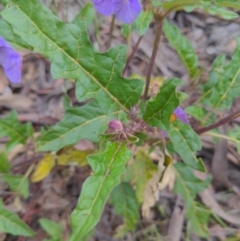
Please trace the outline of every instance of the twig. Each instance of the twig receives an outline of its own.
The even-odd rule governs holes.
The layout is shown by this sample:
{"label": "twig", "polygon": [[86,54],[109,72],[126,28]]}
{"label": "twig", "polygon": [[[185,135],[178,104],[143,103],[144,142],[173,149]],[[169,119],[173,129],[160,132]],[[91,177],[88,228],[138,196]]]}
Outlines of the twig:
{"label": "twig", "polygon": [[154,43],[151,56],[150,61],[148,68],[148,71],[146,77],[146,83],[144,93],[144,100],[147,100],[149,87],[150,83],[150,82],[152,71],[154,64],[158,49],[162,33],[163,19],[164,19],[162,15],[158,14],[155,14],[154,17],[156,24],[155,26],[156,32]]}
{"label": "twig", "polygon": [[182,230],[185,218],[185,210],[182,198],[178,195],[177,198],[174,209],[169,223],[168,232],[169,237],[170,235],[171,241],[179,241],[181,238]]}
{"label": "twig", "polygon": [[238,110],[229,115],[225,117],[214,123],[207,126],[196,129],[195,132],[200,135],[201,134],[208,131],[223,125],[228,123],[234,119],[240,116],[240,110]]}
{"label": "twig", "polygon": [[112,39],[114,26],[115,20],[115,15],[113,15],[112,18],[111,25],[109,33],[109,38],[107,43],[106,44],[106,48],[109,49],[110,48]]}
{"label": "twig", "polygon": [[131,61],[134,55],[137,50],[140,43],[143,37],[144,36],[140,36],[137,42],[134,47],[132,52],[131,53],[128,57],[126,63],[126,64],[123,71],[123,76],[126,72],[127,68],[128,68]]}

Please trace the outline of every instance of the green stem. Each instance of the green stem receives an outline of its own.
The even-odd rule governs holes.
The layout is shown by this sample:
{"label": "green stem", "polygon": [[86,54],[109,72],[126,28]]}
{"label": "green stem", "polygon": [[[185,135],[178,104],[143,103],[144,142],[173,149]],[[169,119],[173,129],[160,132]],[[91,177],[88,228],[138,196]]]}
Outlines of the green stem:
{"label": "green stem", "polygon": [[17,187],[17,190],[15,191],[19,191],[21,188],[26,179],[28,179],[28,178],[33,170],[35,166],[34,164],[31,164],[27,170],[27,171],[24,175],[21,181]]}
{"label": "green stem", "polygon": [[234,142],[238,144],[240,144],[240,141],[238,140],[225,135],[220,134],[212,132],[207,132],[203,134],[205,135],[215,137],[221,138],[227,140]]}
{"label": "green stem", "polygon": [[146,77],[146,83],[144,93],[144,100],[147,100],[148,96],[148,92],[150,84],[150,82],[152,71],[157,53],[159,46],[161,38],[162,32],[163,21],[164,19],[162,15],[156,13],[155,12],[154,17],[156,24],[155,26],[156,32],[154,43],[151,56],[150,61],[148,68],[148,71]]}

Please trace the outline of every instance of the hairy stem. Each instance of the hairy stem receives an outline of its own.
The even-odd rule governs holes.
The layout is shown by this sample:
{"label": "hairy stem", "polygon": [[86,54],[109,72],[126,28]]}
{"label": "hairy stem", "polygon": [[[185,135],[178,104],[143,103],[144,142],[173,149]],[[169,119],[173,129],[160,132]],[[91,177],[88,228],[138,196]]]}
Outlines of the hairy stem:
{"label": "hairy stem", "polygon": [[149,87],[150,86],[150,82],[152,71],[157,53],[161,38],[162,32],[163,19],[164,19],[161,15],[157,14],[154,15],[156,26],[155,24],[156,33],[154,43],[150,60],[146,77],[146,83],[144,93],[144,100],[147,100]]}
{"label": "hairy stem", "polygon": [[123,71],[123,76],[125,74],[128,67],[136,51],[137,50],[140,43],[143,37],[144,36],[140,36],[135,46],[134,47],[133,51],[131,53],[127,59],[126,64]]}
{"label": "hairy stem", "polygon": [[240,110],[238,110],[229,115],[221,119],[214,123],[207,126],[196,129],[195,132],[200,135],[201,134],[208,131],[216,128],[223,125],[228,123],[234,119],[240,116]]}

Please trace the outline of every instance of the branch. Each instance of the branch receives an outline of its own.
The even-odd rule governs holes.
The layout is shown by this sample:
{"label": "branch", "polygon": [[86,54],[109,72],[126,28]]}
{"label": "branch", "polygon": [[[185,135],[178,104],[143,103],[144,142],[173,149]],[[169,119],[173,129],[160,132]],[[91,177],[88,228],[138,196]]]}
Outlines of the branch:
{"label": "branch", "polygon": [[136,51],[137,50],[140,43],[143,37],[144,36],[140,36],[135,46],[134,47],[133,51],[131,53],[127,59],[126,64],[123,71],[123,76],[125,74],[128,67]]}
{"label": "branch", "polygon": [[146,83],[144,93],[144,99],[147,100],[149,87],[150,83],[150,82],[152,71],[154,64],[161,38],[162,32],[163,21],[164,17],[158,14],[155,14],[154,17],[156,24],[155,26],[156,32],[154,43],[151,56],[150,61],[148,68],[148,71],[146,77]]}
{"label": "branch", "polygon": [[196,129],[195,132],[200,135],[201,134],[208,131],[216,128],[223,125],[228,123],[234,119],[235,119],[240,116],[240,110],[238,110],[229,115],[221,119],[214,123],[207,126]]}

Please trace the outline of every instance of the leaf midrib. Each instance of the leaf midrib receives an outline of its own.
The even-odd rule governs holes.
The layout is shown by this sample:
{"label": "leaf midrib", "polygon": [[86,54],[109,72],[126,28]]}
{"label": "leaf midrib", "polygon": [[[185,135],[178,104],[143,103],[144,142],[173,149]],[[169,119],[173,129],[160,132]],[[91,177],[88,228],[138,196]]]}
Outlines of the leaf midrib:
{"label": "leaf midrib", "polygon": [[[7,129],[9,129],[9,131],[13,132],[21,139],[19,140],[23,142],[25,138],[24,135],[23,135],[15,129],[8,125],[3,122],[0,121],[0,127],[2,125],[3,126]],[[13,136],[9,135],[7,131],[7,136],[8,134],[10,138],[13,138]]]}
{"label": "leaf midrib", "polygon": [[[107,115],[103,114],[103,115],[100,116],[100,115],[92,119],[86,121],[81,125],[79,125],[59,136],[57,137],[59,138],[55,138],[55,139],[48,142],[47,140],[42,146],[43,147],[49,143],[54,142],[55,142],[56,139],[60,139],[65,137],[63,136],[65,136],[71,132],[77,129],[78,128],[82,128],[86,125],[99,119],[102,119],[106,117],[107,119]],[[118,113],[119,112],[121,112],[121,110],[117,111],[116,111],[111,114],[114,115]],[[50,132],[46,133],[45,136],[52,132],[51,130]],[[55,131],[57,130],[52,130]],[[42,140],[44,137],[43,135],[43,137]]]}
{"label": "leaf midrib", "polygon": [[[162,111],[165,107],[170,101],[171,98],[175,92],[175,89],[171,94],[167,101],[165,103],[161,108],[161,109],[156,112],[146,119],[146,121],[148,121],[153,118],[156,116],[154,115],[160,114],[160,119],[162,116],[161,111],[162,113]],[[153,102],[148,105],[151,107],[151,105]],[[157,99],[156,97],[155,101]],[[160,121],[162,122],[161,119]]]}
{"label": "leaf midrib", "polygon": [[186,140],[182,134],[179,130],[180,129],[178,129],[173,125],[171,126],[173,126],[175,131],[179,133],[179,134],[182,138],[182,139],[186,146],[189,151],[193,157],[193,158],[198,164],[198,160],[194,153],[191,149],[186,141]]}
{"label": "leaf midrib", "polygon": [[220,105],[227,95],[227,93],[231,90],[235,83],[237,78],[240,73],[240,66],[237,71],[232,80],[228,86],[228,87],[227,89],[221,97],[219,101],[217,103],[213,108],[214,109],[218,107]]}
{"label": "leaf midrib", "polygon": [[[20,229],[19,228],[23,230],[25,230],[25,234],[26,234],[29,233],[27,234],[33,235],[33,233],[31,234],[31,230],[27,230],[26,228],[21,226],[22,225],[19,225],[15,222],[11,220],[11,219],[4,215],[0,212],[0,217],[2,217],[2,219],[4,219],[11,223],[12,226],[13,224],[16,228]],[[1,211],[2,210],[6,211],[7,210],[1,209],[0,210]],[[11,215],[13,215],[12,213]],[[24,222],[23,224],[25,224]],[[22,232],[21,234],[23,234]]]}
{"label": "leaf midrib", "polygon": [[[81,234],[81,231],[86,223],[87,223],[91,213],[91,211],[93,208],[98,198],[100,191],[101,193],[102,187],[105,181],[108,177],[108,175],[105,175],[103,172],[103,176],[99,186],[99,188],[96,194],[88,213],[84,223],[80,230],[79,230],[75,236],[76,237],[80,238],[81,237],[84,235],[85,235],[85,233]],[[115,159],[115,157],[119,151],[121,149],[122,145],[118,145],[116,150],[112,157],[110,162],[106,168],[106,170],[110,170],[110,167]]]}
{"label": "leaf midrib", "polygon": [[114,103],[118,103],[118,104],[124,111],[128,112],[128,110],[122,103],[118,101],[118,99],[113,96],[111,92],[107,89],[90,73],[79,64],[79,62],[72,57],[60,47],[43,32],[42,32],[32,19],[15,3],[14,3],[11,1],[12,4],[16,6],[16,8],[17,8],[22,11],[25,15],[35,27],[40,33],[44,36],[61,52],[65,55],[75,64],[87,75],[103,90],[109,95],[114,102]]}

